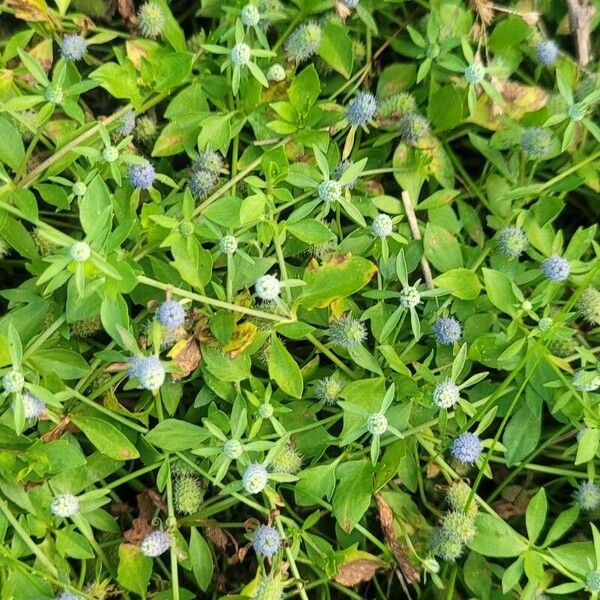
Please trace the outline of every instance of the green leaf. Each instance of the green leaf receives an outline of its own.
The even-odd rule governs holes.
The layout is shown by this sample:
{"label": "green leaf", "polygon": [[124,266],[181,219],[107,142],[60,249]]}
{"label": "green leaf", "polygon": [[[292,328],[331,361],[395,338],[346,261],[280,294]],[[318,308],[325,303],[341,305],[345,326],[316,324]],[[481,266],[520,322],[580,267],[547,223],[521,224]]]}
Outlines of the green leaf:
{"label": "green leaf", "polygon": [[516,314],[516,305],[518,300],[513,289],[513,285],[509,277],[502,273],[491,269],[483,268],[484,281],[487,295],[491,303],[504,312],[513,316]]}
{"label": "green leaf", "polygon": [[542,487],[529,502],[526,512],[526,526],[529,540],[531,543],[535,543],[545,523],[548,505],[544,489]]}
{"label": "green leaf", "polygon": [[209,436],[208,430],[191,423],[175,419],[166,419],[160,423],[145,436],[147,441],[151,444],[169,452],[175,452],[192,449],[201,445]]}
{"label": "green leaf", "polygon": [[71,421],[79,428],[101,453],[118,460],[130,460],[140,457],[139,452],[126,436],[115,427],[103,419],[87,415],[79,415],[71,414]]}
{"label": "green leaf", "polygon": [[212,258],[209,252],[201,247],[195,238],[179,238],[172,246],[171,250],[175,259],[173,265],[177,269],[184,280],[193,287],[201,289],[210,281],[212,273]]}
{"label": "green leaf", "polygon": [[0,162],[4,163],[16,171],[20,166],[24,159],[25,153],[24,146],[18,130],[15,126],[4,117],[0,117]]}
{"label": "green leaf", "polygon": [[112,202],[109,190],[104,181],[98,174],[90,183],[85,193],[79,202],[79,214],[81,223],[84,231],[89,238],[92,239],[99,235],[102,230],[110,231],[112,220]]}
{"label": "green leaf", "polygon": [[296,398],[301,398],[303,390],[304,384],[300,368],[292,356],[277,336],[273,336],[270,347],[268,358],[268,369],[270,378],[275,381],[282,390],[288,394]]}
{"label": "green leaf", "polygon": [[64,557],[84,560],[94,558],[94,553],[89,543],[84,536],[78,533],[71,526],[60,529],[56,532],[56,548],[59,554]]}
{"label": "green leaf", "polygon": [[104,328],[116,343],[121,345],[122,338],[118,328],[119,325],[123,330],[129,330],[130,325],[128,308],[127,303],[121,294],[117,294],[114,298],[106,298],[102,300],[100,311],[101,322]]}
{"label": "green leaf", "polygon": [[133,64],[126,58],[123,65],[110,62],[103,64],[90,74],[90,78],[96,81],[112,95],[116,98],[126,99],[131,101],[134,106],[138,108],[142,105],[144,98],[137,84],[138,74]]}
{"label": "green leaf", "polygon": [[465,300],[473,300],[478,297],[482,286],[476,274],[471,270],[464,268],[452,269],[441,274],[434,279],[434,282],[437,287],[448,290],[455,297]]}
{"label": "green leaf", "polygon": [[370,462],[365,460],[352,461],[339,465],[337,472],[340,480],[336,488],[332,501],[333,513],[338,523],[343,530],[348,533],[353,530],[356,525],[370,506],[373,487],[373,468]]}
{"label": "green leaf", "polygon": [[231,138],[231,114],[228,113],[223,115],[212,115],[202,120],[201,127],[197,142],[200,149],[209,148],[215,150],[220,150],[222,154],[226,154]]}
{"label": "green leaf", "polygon": [[575,505],[559,514],[554,520],[551,525],[547,535],[543,543],[543,548],[555,542],[563,536],[575,523],[579,515],[579,507]]}
{"label": "green leaf", "polygon": [[192,527],[190,533],[190,541],[189,546],[190,554],[190,558],[195,579],[199,586],[203,591],[207,590],[211,582],[214,568],[212,554],[207,543],[195,527]]}
{"label": "green leaf", "polygon": [[541,427],[541,400],[537,401],[533,400],[519,408],[511,418],[508,423],[505,430],[502,443],[507,449],[505,457],[508,466],[512,466],[517,464],[526,456],[536,448],[539,439]]}
{"label": "green leaf", "polygon": [[288,95],[290,102],[300,115],[306,114],[318,98],[321,88],[319,78],[314,66],[311,64],[294,78],[288,90]]}
{"label": "green leaf", "polygon": [[79,353],[62,348],[48,348],[37,350],[29,359],[35,367],[46,374],[54,374],[62,379],[69,380],[82,378],[89,374],[89,366]]}
{"label": "green leaf", "polygon": [[332,463],[325,465],[320,465],[304,469],[298,474],[299,479],[294,486],[294,493],[297,504],[304,506],[309,506],[315,504],[319,500],[324,498],[329,501],[334,490],[336,481],[335,474],[336,463]]}
{"label": "green leaf", "polygon": [[140,551],[139,546],[123,543],[119,545],[119,561],[117,579],[120,585],[127,590],[139,594],[142,598],[146,598],[146,594],[152,573],[153,567],[153,563],[152,559],[143,555]]}
{"label": "green leaf", "polygon": [[593,459],[596,454],[600,440],[600,430],[591,427],[584,430],[577,443],[577,453],[575,463],[577,465],[585,463]]}
{"label": "green leaf", "polygon": [[324,28],[321,42],[317,51],[317,54],[336,71],[347,79],[351,76],[353,62],[352,41],[347,33],[347,29],[330,21]]}
{"label": "green leaf", "polygon": [[424,237],[424,247],[425,255],[438,271],[442,272],[463,267],[463,260],[460,245],[455,236],[451,234],[448,230],[433,223],[429,222],[426,227]]}
{"label": "green leaf", "polygon": [[476,519],[476,524],[477,532],[474,538],[467,544],[469,548],[485,556],[496,557],[508,557],[517,556],[527,549],[527,545],[513,529],[499,517],[494,517],[487,514],[479,514]]}

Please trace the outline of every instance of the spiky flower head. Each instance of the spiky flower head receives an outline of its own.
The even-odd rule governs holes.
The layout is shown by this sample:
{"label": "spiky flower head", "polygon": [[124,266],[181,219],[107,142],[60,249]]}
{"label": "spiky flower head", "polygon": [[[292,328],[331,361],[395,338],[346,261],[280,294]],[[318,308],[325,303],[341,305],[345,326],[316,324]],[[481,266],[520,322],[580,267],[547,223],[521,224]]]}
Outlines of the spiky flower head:
{"label": "spiky flower head", "polygon": [[433,531],[431,544],[434,554],[446,561],[454,561],[462,555],[464,544],[448,533],[448,531],[442,528],[437,528]]}
{"label": "spiky flower head", "polygon": [[503,255],[510,259],[516,259],[526,250],[528,243],[527,237],[525,232],[521,227],[515,226],[507,226],[500,231],[498,235],[498,247]]}
{"label": "spiky flower head", "polygon": [[207,149],[206,149],[199,152],[197,157],[194,160],[192,166],[192,170],[197,171],[207,171],[214,174],[218,174],[224,166],[224,162],[220,153]]}
{"label": "spiky flower head", "polygon": [[273,405],[267,402],[263,402],[258,408],[258,413],[260,418],[264,419],[268,419],[272,417],[274,413]]}
{"label": "spiky flower head", "polygon": [[539,160],[546,157],[550,152],[552,148],[552,134],[548,129],[541,127],[528,127],[523,130],[521,136],[521,146],[524,153],[527,157],[533,160]]}
{"label": "spiky flower head", "polygon": [[558,255],[554,255],[544,260],[542,267],[542,271],[545,277],[550,280],[556,282],[560,282],[565,280],[569,277],[570,271],[570,266],[568,261],[564,258]]}
{"label": "spiky flower head", "polygon": [[588,512],[596,510],[600,505],[600,488],[593,481],[585,481],[580,483],[574,494],[574,498],[582,510]]}
{"label": "spiky flower head", "polygon": [[347,108],[347,119],[350,125],[357,127],[365,125],[374,118],[377,111],[377,102],[375,96],[369,92],[358,92],[350,102]]}
{"label": "spiky flower head", "polygon": [[46,87],[44,91],[44,96],[45,100],[53,104],[60,104],[64,99],[64,92],[63,88],[59,85],[55,83],[52,83]]}
{"label": "spiky flower head", "polygon": [[185,514],[192,514],[197,512],[201,505],[203,497],[202,489],[197,478],[186,474],[175,479],[174,486],[174,505],[178,513]]}
{"label": "spiky flower head", "polygon": [[223,452],[226,457],[230,460],[236,460],[242,455],[243,451],[243,447],[240,441],[236,439],[231,439],[226,441],[223,447]]}
{"label": "spiky flower head", "polygon": [[90,337],[102,330],[101,316],[97,315],[88,319],[76,321],[70,324],[70,332],[74,337],[83,338]]}
{"label": "spiky flower head", "polygon": [[462,334],[462,327],[460,322],[456,318],[450,316],[450,317],[439,317],[434,324],[433,328],[436,339],[440,344],[447,345],[452,345],[460,339]]}
{"label": "spiky flower head", "polygon": [[235,45],[231,52],[231,60],[234,65],[242,66],[248,64],[251,58],[251,48],[246,44],[242,42]]}
{"label": "spiky flower head", "polygon": [[79,61],[84,57],[87,51],[85,40],[81,35],[75,34],[68,34],[63,37],[60,46],[61,56],[68,61]]}
{"label": "spiky flower head", "polygon": [[2,382],[4,390],[9,393],[18,393],[23,389],[25,381],[24,377],[21,371],[16,369],[13,369],[4,375]]}
{"label": "spiky flower head", "polygon": [[185,322],[186,314],[184,307],[177,301],[170,299],[162,303],[158,308],[156,314],[159,322],[163,327],[171,329],[182,326]]}
{"label": "spiky flower head", "polygon": [[156,2],[147,2],[141,6],[138,12],[138,24],[140,32],[144,37],[153,39],[158,37],[162,34],[166,22],[166,18],[161,7]]}
{"label": "spiky flower head", "polygon": [[472,515],[459,511],[452,511],[447,513],[442,520],[442,530],[450,537],[463,544],[469,542],[476,534],[475,520]]}
{"label": "spiky flower head", "polygon": [[407,309],[412,308],[416,306],[420,303],[421,299],[421,295],[417,288],[410,286],[401,290],[399,299],[399,303],[402,307]]}
{"label": "spiky flower head", "polygon": [[213,172],[206,170],[193,170],[190,174],[188,181],[188,186],[193,196],[197,198],[201,198],[207,196],[214,188],[218,180],[218,173]]}
{"label": "spiky flower head", "polygon": [[458,402],[460,398],[460,391],[457,385],[449,379],[446,380],[436,385],[433,395],[433,403],[440,408],[450,408]]}
{"label": "spiky flower head", "polygon": [[260,277],[256,282],[254,286],[256,296],[264,302],[270,302],[274,301],[279,297],[281,289],[281,284],[277,277],[271,274],[267,274]]}
{"label": "spiky flower head", "polygon": [[412,144],[416,143],[430,135],[430,125],[428,119],[416,113],[405,113],[400,119],[398,124],[400,133],[400,137],[402,141],[408,144]]}
{"label": "spiky flower head", "polygon": [[82,600],[82,597],[76,594],[69,592],[66,591],[56,596],[55,600]]}
{"label": "spiky flower head", "polygon": [[256,26],[259,22],[261,17],[258,7],[254,4],[249,3],[244,6],[241,11],[241,19],[243,24],[247,26],[252,27]]}
{"label": "spiky flower head", "polygon": [[266,487],[268,480],[268,472],[264,465],[257,463],[253,463],[248,466],[244,472],[242,480],[243,486],[246,492],[250,494],[258,494]]}
{"label": "spiky flower head", "polygon": [[102,157],[107,163],[111,163],[116,161],[119,157],[119,150],[116,146],[107,146],[103,149],[102,153]]}
{"label": "spiky flower head", "polygon": [[269,81],[280,82],[285,80],[286,76],[284,67],[277,63],[270,66],[267,72],[267,78]]}
{"label": "spiky flower head", "polygon": [[315,389],[316,398],[325,404],[332,406],[336,404],[344,387],[344,382],[335,376],[329,376],[319,380],[316,384]]}
{"label": "spiky flower head", "polygon": [[[337,165],[333,170],[331,175],[331,179],[334,180],[339,181],[339,180],[347,169],[354,164],[352,160],[344,160]],[[348,183],[342,186],[342,189],[350,189],[354,188],[357,182],[357,179],[353,179]]]}
{"label": "spiky flower head", "polygon": [[476,84],[481,83],[484,79],[486,74],[486,70],[483,64],[479,62],[474,62],[466,67],[464,74],[465,80],[470,84]]}
{"label": "spiky flower head", "polygon": [[135,139],[144,142],[151,141],[157,135],[157,125],[155,120],[151,117],[147,115],[143,115],[138,118],[135,126],[134,135]]}
{"label": "spiky flower head", "polygon": [[219,249],[223,254],[228,255],[233,255],[236,251],[238,247],[238,242],[234,235],[227,235],[223,236],[219,242]]}
{"label": "spiky flower head", "polygon": [[152,391],[158,390],[163,383],[165,378],[165,369],[159,358],[155,356],[147,356],[145,357],[135,357],[130,361],[129,378],[137,378],[142,388]]}
{"label": "spiky flower head", "polygon": [[63,518],[68,518],[73,516],[79,511],[79,501],[77,497],[70,493],[62,493],[55,496],[51,502],[50,509],[55,516]]}
{"label": "spiky flower head", "polygon": [[334,344],[346,348],[353,348],[359,346],[366,340],[367,334],[366,327],[360,320],[353,318],[348,315],[345,315],[331,323],[328,329],[328,336]]}
{"label": "spiky flower head", "polygon": [[118,135],[124,137],[131,134],[134,129],[136,125],[136,119],[134,111],[130,108],[120,119],[118,122],[118,127],[114,130]]}
{"label": "spiky flower head", "polygon": [[452,446],[452,455],[461,462],[467,464],[472,464],[479,458],[482,448],[481,442],[478,436],[472,433],[467,432],[454,439]]}
{"label": "spiky flower head", "polygon": [[592,392],[598,390],[600,387],[600,375],[597,371],[587,372],[583,370],[579,370],[574,373],[572,379],[572,383],[574,388],[579,391]]}
{"label": "spiky flower head", "polygon": [[322,37],[322,28],[318,23],[311,21],[297,27],[287,40],[285,47],[287,57],[289,61],[299,64],[305,61],[314,55],[321,43]]}
{"label": "spiky flower head", "polygon": [[274,527],[267,525],[261,525],[255,530],[252,541],[255,551],[258,556],[263,556],[269,558],[275,555],[280,548],[282,540],[280,534]]}
{"label": "spiky flower head", "polygon": [[543,40],[537,45],[536,50],[536,56],[539,63],[543,66],[547,66],[551,65],[556,62],[559,52],[559,47],[557,43],[553,40]]}
{"label": "spiky flower head", "polygon": [[287,443],[274,457],[271,461],[270,466],[273,472],[296,474],[302,469],[302,456],[297,449],[295,445],[291,443]]}
{"label": "spiky flower head", "polygon": [[[446,498],[449,505],[454,511],[461,511],[465,512],[465,507],[469,498],[471,493],[471,489],[465,481],[461,480],[457,480],[449,486],[446,494]],[[469,506],[466,512],[474,517],[478,513],[478,508],[476,501],[473,499],[469,504]]]}
{"label": "spiky flower head", "polygon": [[373,220],[371,225],[371,229],[375,236],[382,238],[386,238],[392,233],[393,229],[393,223],[391,218],[387,214],[383,213],[379,213]]}
{"label": "spiky flower head", "polygon": [[586,585],[589,591],[593,593],[600,593],[600,569],[591,572],[586,575]]}
{"label": "spiky flower head", "polygon": [[165,531],[157,530],[152,532],[144,538],[140,545],[140,550],[143,555],[152,558],[160,556],[170,548],[171,544],[171,537],[169,533]]}
{"label": "spiky flower head", "polygon": [[359,0],[340,0],[343,5],[350,9],[356,9],[359,3]]}
{"label": "spiky flower head", "polygon": [[438,561],[434,557],[430,556],[423,560],[422,565],[424,570],[429,573],[435,574],[439,573],[440,569],[440,565]]}
{"label": "spiky flower head", "polygon": [[548,317],[542,317],[538,322],[538,328],[543,332],[549,330],[553,323],[554,322],[552,318]]}
{"label": "spiky flower head", "polygon": [[128,178],[134,188],[139,189],[146,190],[152,187],[156,174],[155,170],[151,163],[147,162],[143,164],[131,164],[128,171]]}
{"label": "spiky flower head", "polygon": [[86,261],[90,258],[91,254],[91,248],[86,242],[82,241],[78,241],[71,246],[69,250],[69,255],[75,262],[82,263]]}
{"label": "spiky flower head", "polygon": [[342,188],[338,181],[332,179],[323,181],[319,184],[317,192],[320,200],[329,204],[334,203],[340,200],[342,196]]}
{"label": "spiky flower head", "polygon": [[550,340],[548,344],[548,348],[550,352],[556,356],[563,358],[575,353],[578,346],[575,340],[571,338],[567,339],[561,338],[556,338]]}
{"label": "spiky flower head", "polygon": [[584,319],[591,324],[600,325],[600,291],[592,287],[587,287],[581,295],[577,303],[577,308]]}
{"label": "spiky flower head", "polygon": [[22,403],[23,407],[24,415],[26,419],[37,419],[42,416],[45,411],[45,404],[37,397],[33,394],[27,391],[22,394]]}
{"label": "spiky flower head", "polygon": [[251,600],[282,600],[283,596],[284,585],[281,574],[277,574],[262,578]]}
{"label": "spiky flower head", "polygon": [[378,116],[383,119],[396,118],[408,113],[414,113],[416,106],[415,98],[410,94],[406,92],[400,92],[382,99],[378,103]]}
{"label": "spiky flower head", "polygon": [[379,412],[371,413],[368,417],[366,426],[367,430],[371,435],[376,436],[381,436],[387,431],[388,427],[388,420],[384,413]]}

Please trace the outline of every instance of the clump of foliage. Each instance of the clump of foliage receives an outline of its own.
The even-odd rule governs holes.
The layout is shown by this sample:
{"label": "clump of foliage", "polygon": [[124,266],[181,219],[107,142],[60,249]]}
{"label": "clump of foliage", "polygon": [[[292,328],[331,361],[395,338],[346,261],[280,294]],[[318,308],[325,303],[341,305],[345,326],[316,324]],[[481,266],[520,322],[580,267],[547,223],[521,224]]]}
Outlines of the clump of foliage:
{"label": "clump of foliage", "polygon": [[600,166],[596,21],[587,2],[508,3],[454,0],[413,2],[364,0],[216,2],[65,0],[7,0],[0,9],[0,436],[0,599],[243,598],[254,600],[356,598],[571,598],[600,595],[600,536],[592,522],[600,509],[600,485],[595,478],[600,438],[600,265],[597,233]]}

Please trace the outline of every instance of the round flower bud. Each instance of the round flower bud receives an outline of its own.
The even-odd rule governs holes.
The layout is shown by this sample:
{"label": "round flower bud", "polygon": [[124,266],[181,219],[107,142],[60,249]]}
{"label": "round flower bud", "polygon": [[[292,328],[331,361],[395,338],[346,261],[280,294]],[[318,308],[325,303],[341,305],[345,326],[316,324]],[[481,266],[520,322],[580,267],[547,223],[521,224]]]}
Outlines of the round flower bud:
{"label": "round flower bud", "polygon": [[219,153],[208,149],[199,152],[198,156],[193,160],[192,171],[207,171],[217,176],[224,166],[224,162],[223,159]]}
{"label": "round flower bud", "polygon": [[126,136],[130,134],[134,130],[136,123],[136,119],[134,111],[130,109],[122,115],[118,123],[118,127],[114,131],[120,136]]}
{"label": "round flower bud", "polygon": [[87,189],[87,185],[82,181],[77,181],[72,184],[72,190],[73,194],[80,197],[84,195],[86,193]]}
{"label": "round flower bud", "polygon": [[138,12],[138,24],[140,32],[144,37],[151,38],[158,38],[162,33],[166,22],[166,18],[161,7],[156,2],[147,2],[141,6]]}
{"label": "round flower bud", "polygon": [[259,10],[256,5],[252,4],[247,4],[242,8],[241,15],[241,19],[243,24],[247,26],[253,27],[259,24],[260,18],[260,14]]}
{"label": "round flower bud", "polygon": [[410,286],[400,291],[399,305],[407,309],[412,308],[418,305],[421,300],[421,296],[419,291],[414,286]]}
{"label": "round flower bud", "polygon": [[584,106],[578,103],[569,106],[567,110],[567,114],[569,118],[573,121],[577,122],[582,120],[586,117],[587,112]]}
{"label": "round flower bud", "polygon": [[380,100],[378,104],[378,116],[383,119],[398,118],[403,115],[409,113],[414,113],[416,106],[415,98],[410,94],[406,92],[400,92]]}
{"label": "round flower bud", "polygon": [[63,58],[68,61],[80,61],[85,55],[87,50],[85,40],[81,35],[73,34],[66,34],[64,37],[60,45],[60,50]]}
{"label": "round flower bud", "polygon": [[260,417],[264,419],[268,419],[272,417],[274,413],[274,409],[272,405],[269,403],[265,402],[260,405],[258,409],[258,413]]}
{"label": "round flower bud", "polygon": [[270,558],[277,553],[281,546],[281,537],[278,531],[274,527],[266,525],[261,525],[255,530],[252,541],[255,551],[258,556],[262,556]]}
{"label": "round flower bud", "polygon": [[576,352],[578,347],[577,343],[572,339],[555,338],[550,340],[548,344],[548,348],[551,353],[561,358],[565,358],[572,354]]}
{"label": "round flower bud", "polygon": [[539,320],[538,324],[538,328],[543,332],[547,331],[551,327],[553,323],[553,319],[549,317],[544,317]]}
{"label": "round flower bud", "polygon": [[328,203],[332,203],[336,202],[340,200],[342,196],[342,190],[341,186],[338,181],[332,180],[325,180],[319,184],[318,189],[318,196],[321,201]]}
{"label": "round flower bud", "polygon": [[545,259],[542,265],[542,271],[545,277],[550,280],[556,282],[560,282],[565,280],[569,277],[570,271],[570,266],[567,260],[561,256],[555,255]]}
{"label": "round flower bud", "polygon": [[347,119],[350,125],[357,127],[365,125],[372,119],[373,119],[377,111],[377,102],[374,95],[369,92],[359,92],[350,102],[347,109]]}
{"label": "round flower bud", "polygon": [[444,560],[449,561],[454,561],[462,555],[464,544],[451,535],[445,530],[441,528],[434,529],[434,532],[432,538],[432,547],[435,554],[439,556]]}
{"label": "round flower bud", "polygon": [[593,287],[587,287],[581,295],[577,303],[577,308],[584,319],[591,324],[600,325],[600,291],[599,291]]}
{"label": "round flower bud", "polygon": [[151,188],[156,175],[154,167],[148,162],[144,164],[134,164],[129,167],[128,173],[128,177],[131,183],[134,188],[146,190]]}
{"label": "round flower bud", "polygon": [[233,255],[236,251],[238,247],[238,243],[236,238],[232,235],[223,236],[219,242],[219,248],[222,253],[226,255]]}
{"label": "round flower bud", "polygon": [[530,127],[524,129],[521,135],[521,146],[524,153],[528,158],[535,160],[539,160],[546,157],[550,152],[552,148],[552,135],[550,131],[542,127]]}
{"label": "round flower bud", "polygon": [[188,186],[193,196],[197,198],[201,198],[208,195],[216,185],[218,178],[218,174],[205,170],[195,170],[191,172],[188,181]]}
{"label": "round flower bud", "polygon": [[25,381],[24,377],[21,371],[14,369],[4,375],[2,382],[4,390],[9,393],[18,393],[23,389]]}
{"label": "round flower bud", "polygon": [[230,460],[236,460],[242,455],[243,451],[243,447],[240,441],[236,439],[232,439],[225,442],[223,449],[224,455]]}
{"label": "round flower bud", "polygon": [[160,556],[170,548],[171,544],[171,537],[169,533],[165,531],[154,531],[144,538],[140,545],[140,550],[143,555],[152,558]]}
{"label": "round flower bud", "polygon": [[437,574],[440,570],[440,566],[437,560],[432,557],[427,557],[422,563],[423,569],[428,572],[433,574]]}
{"label": "round flower bud", "polygon": [[142,388],[152,391],[158,390],[163,383],[165,378],[165,370],[163,365],[159,358],[155,356],[150,356],[146,357],[135,357],[130,364],[129,377],[138,379]]}
{"label": "round flower bud", "polygon": [[500,231],[498,235],[498,247],[503,255],[510,259],[516,259],[526,250],[528,243],[525,231],[521,228],[516,226],[507,226]]}
{"label": "round flower bud", "polygon": [[449,379],[448,379],[436,385],[433,395],[433,403],[440,408],[450,408],[458,402],[460,398],[460,391],[457,385]]}
{"label": "round flower bud", "polygon": [[596,371],[588,372],[580,370],[573,373],[572,382],[573,386],[576,390],[584,392],[592,392],[598,390],[600,387],[600,374]]}
{"label": "round flower bud", "polygon": [[141,115],[135,124],[134,136],[136,140],[143,142],[147,142],[153,139],[157,133],[157,125],[155,120],[151,117],[146,115]]}
{"label": "round flower bud", "polygon": [[474,517],[478,511],[478,507],[474,498],[470,503],[467,510],[465,511],[465,507],[469,498],[471,493],[471,489],[467,483],[462,480],[459,480],[450,485],[447,491],[446,498],[449,505],[454,511],[458,511],[466,512]]}
{"label": "round flower bud", "polygon": [[61,86],[55,84],[51,84],[45,88],[44,92],[44,96],[45,100],[51,103],[56,104],[60,104],[64,99],[64,92]]}
{"label": "round flower bud", "polygon": [[299,64],[305,61],[314,55],[321,43],[322,37],[322,29],[320,25],[312,21],[296,28],[289,37],[285,46],[286,54],[289,61]]}
{"label": "round flower bud", "polygon": [[475,521],[473,516],[459,511],[453,511],[446,514],[442,521],[442,530],[450,537],[463,544],[468,542],[475,536],[476,532]]}
{"label": "round flower bud", "polygon": [[282,450],[275,455],[271,461],[270,465],[272,472],[295,474],[301,470],[302,466],[302,456],[292,443],[287,443]]}
{"label": "round flower bud", "polygon": [[91,254],[91,248],[86,242],[82,241],[78,241],[71,246],[69,250],[69,255],[75,262],[82,263],[86,261],[90,258]]}
{"label": "round flower bud", "polygon": [[529,311],[532,310],[533,306],[530,300],[524,300],[521,305],[521,309],[525,311]]}
{"label": "round flower bud", "polygon": [[466,67],[464,74],[465,80],[470,84],[477,84],[484,80],[486,72],[485,68],[480,62],[476,62]]}
{"label": "round flower bud", "polygon": [[356,9],[359,3],[359,0],[340,0],[343,5],[350,9]]}
{"label": "round flower bud", "polygon": [[203,494],[198,479],[193,476],[185,475],[175,479],[174,486],[174,504],[177,512],[183,514],[192,514],[197,512],[202,504]]}
{"label": "round flower bud", "polygon": [[583,511],[590,512],[596,510],[600,505],[600,488],[593,482],[589,481],[581,482],[574,494],[575,500]]}
{"label": "round flower bud", "polygon": [[61,493],[54,497],[51,503],[50,508],[51,512],[56,516],[63,518],[68,518],[73,516],[79,511],[79,501],[77,497],[69,493]]}
{"label": "round flower bud", "polygon": [[188,221],[184,221],[180,223],[178,228],[180,233],[185,237],[189,237],[190,236],[194,233],[195,227],[193,223]]}
{"label": "round flower bud", "polygon": [[57,596],[56,596],[55,600],[82,600],[82,597],[76,594],[74,594],[70,592],[62,592],[62,593]]}
{"label": "round flower bud", "polygon": [[329,337],[334,344],[346,348],[351,348],[359,346],[366,340],[367,334],[365,326],[362,322],[357,319],[352,318],[346,315],[331,323],[328,330]]}
{"label": "round flower bud", "polygon": [[389,236],[393,230],[393,224],[392,220],[388,215],[384,213],[379,213],[374,219],[371,225],[371,229],[374,234],[375,235],[380,238],[385,238]]}
{"label": "round flower bud", "polygon": [[591,572],[586,575],[586,585],[589,591],[593,593],[600,593],[600,570],[596,570]]}
{"label": "round flower bud", "polygon": [[398,125],[399,125],[400,137],[402,141],[408,144],[412,144],[416,143],[430,135],[430,125],[428,120],[424,117],[418,114],[412,113],[406,113],[400,119]]}
{"label": "round flower bud", "polygon": [[157,314],[156,312],[158,320],[163,327],[173,329],[181,326],[185,323],[186,313],[184,307],[178,302],[174,300],[167,300],[158,307]]}
{"label": "round flower bud", "polygon": [[453,317],[439,317],[436,321],[433,327],[435,336],[439,343],[445,345],[452,345],[460,339],[462,334],[462,327],[459,321]]}
{"label": "round flower bud", "polygon": [[315,387],[315,392],[316,398],[325,404],[332,406],[335,405],[340,396],[342,390],[344,386],[343,382],[334,376],[329,376],[318,381]]}
{"label": "round flower bud", "polygon": [[256,282],[254,286],[256,296],[261,300],[265,302],[275,301],[279,297],[281,289],[281,285],[277,277],[269,274],[267,274],[260,277]]}
{"label": "round flower bud", "polygon": [[231,60],[234,65],[243,66],[249,63],[251,58],[251,49],[247,44],[243,43],[239,43],[234,46],[231,52]]}
{"label": "round flower bud", "polygon": [[269,81],[280,82],[285,80],[286,76],[285,71],[283,66],[279,64],[274,64],[269,67],[267,74],[267,78]]}
{"label": "round flower bud", "polygon": [[482,446],[480,441],[477,435],[468,432],[459,436],[453,441],[452,450],[452,455],[461,462],[467,464],[471,464],[475,462],[481,454]]}
{"label": "round flower bud", "polygon": [[261,463],[253,463],[247,467],[243,475],[242,483],[246,492],[250,494],[258,494],[266,487],[268,480],[268,474],[266,469]]}
{"label": "round flower bud", "polygon": [[551,65],[556,62],[557,58],[558,58],[559,48],[558,44],[552,40],[543,40],[537,45],[536,50],[536,56],[539,63],[543,66],[547,66]]}
{"label": "round flower bud", "polygon": [[115,161],[119,158],[119,149],[115,146],[108,146],[103,149],[102,153],[102,157],[106,162],[111,163]]}
{"label": "round flower bud", "polygon": [[30,392],[26,391],[22,396],[22,403],[23,407],[24,415],[26,419],[37,419],[44,413],[45,409],[45,404],[38,398]]}
{"label": "round flower bud", "polygon": [[376,412],[369,415],[367,421],[366,427],[368,432],[375,436],[380,436],[384,434],[387,430],[388,426],[388,419],[384,414],[380,412]]}

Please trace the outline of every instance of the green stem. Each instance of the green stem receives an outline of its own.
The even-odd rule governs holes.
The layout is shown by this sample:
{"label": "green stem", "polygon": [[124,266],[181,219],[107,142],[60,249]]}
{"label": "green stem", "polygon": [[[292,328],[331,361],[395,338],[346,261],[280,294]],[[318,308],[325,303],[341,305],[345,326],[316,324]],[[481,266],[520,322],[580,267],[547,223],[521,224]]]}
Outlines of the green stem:
{"label": "green stem", "polygon": [[316,348],[326,356],[337,366],[352,379],[357,379],[357,375],[346,365],[328,348],[317,339],[314,335],[310,333],[305,336],[307,340],[313,344]]}

